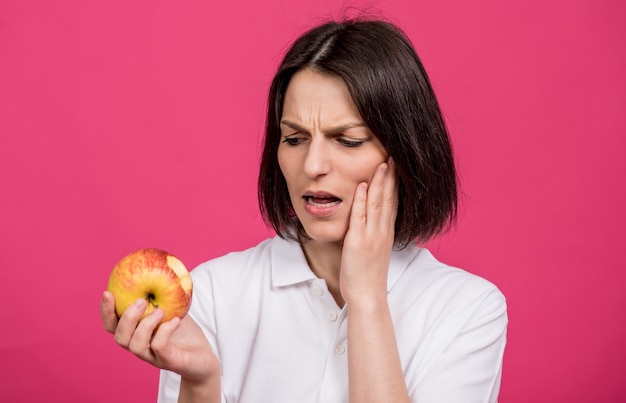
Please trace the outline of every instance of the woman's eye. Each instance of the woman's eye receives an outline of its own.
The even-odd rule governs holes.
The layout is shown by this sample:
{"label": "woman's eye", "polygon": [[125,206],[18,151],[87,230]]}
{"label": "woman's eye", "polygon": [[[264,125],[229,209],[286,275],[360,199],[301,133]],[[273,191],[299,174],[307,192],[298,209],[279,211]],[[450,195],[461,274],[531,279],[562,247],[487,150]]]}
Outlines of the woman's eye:
{"label": "woman's eye", "polygon": [[283,143],[285,143],[288,145],[293,146],[297,145],[301,142],[301,138],[297,137],[286,137],[283,139]]}
{"label": "woman's eye", "polygon": [[338,141],[340,144],[346,147],[356,147],[360,146],[365,142],[362,140],[350,140],[343,138],[339,138]]}

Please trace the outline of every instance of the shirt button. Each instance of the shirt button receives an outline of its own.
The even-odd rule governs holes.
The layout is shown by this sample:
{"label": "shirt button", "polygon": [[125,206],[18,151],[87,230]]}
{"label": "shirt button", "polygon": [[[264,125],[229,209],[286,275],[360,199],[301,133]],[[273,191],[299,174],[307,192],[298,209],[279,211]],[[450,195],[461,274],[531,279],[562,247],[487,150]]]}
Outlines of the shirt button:
{"label": "shirt button", "polygon": [[315,286],[317,287],[314,287],[314,291],[318,296],[322,296],[323,292],[323,290],[319,287]]}
{"label": "shirt button", "polygon": [[336,313],[334,312],[329,312],[328,314],[328,318],[330,321],[334,321],[337,320],[338,317]]}
{"label": "shirt button", "polygon": [[335,350],[336,354],[341,355],[345,353],[345,347],[342,345],[337,345]]}

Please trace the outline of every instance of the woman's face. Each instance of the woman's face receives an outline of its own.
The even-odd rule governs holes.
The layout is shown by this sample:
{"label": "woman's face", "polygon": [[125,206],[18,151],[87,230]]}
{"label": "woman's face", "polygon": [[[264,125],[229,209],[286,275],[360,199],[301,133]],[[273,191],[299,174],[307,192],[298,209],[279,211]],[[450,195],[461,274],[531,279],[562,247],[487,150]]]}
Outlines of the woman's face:
{"label": "woman's face", "polygon": [[330,242],[342,242],[347,231],[353,199],[357,185],[362,182],[370,182],[375,169],[389,157],[383,146],[364,123],[343,80],[337,76],[316,72],[310,69],[302,69],[293,76],[286,91],[281,122],[281,141],[278,148],[278,162],[286,181],[292,205],[307,234],[315,241]]}

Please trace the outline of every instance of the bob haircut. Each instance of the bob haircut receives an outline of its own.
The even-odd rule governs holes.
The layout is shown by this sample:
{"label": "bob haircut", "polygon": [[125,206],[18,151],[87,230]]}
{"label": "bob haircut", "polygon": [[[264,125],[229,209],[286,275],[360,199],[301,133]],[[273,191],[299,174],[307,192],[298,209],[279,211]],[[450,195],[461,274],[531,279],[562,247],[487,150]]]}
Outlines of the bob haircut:
{"label": "bob haircut", "polygon": [[267,224],[271,225],[280,237],[295,240],[307,240],[308,236],[295,214],[289,196],[286,182],[278,164],[277,151],[281,136],[280,124],[284,98],[290,80],[295,73],[306,68],[325,74],[335,75],[343,79],[362,118],[395,162],[399,192],[399,202],[395,230],[395,245],[402,248],[413,242],[424,242],[448,229],[455,222],[457,211],[457,177],[448,133],[433,90],[424,68],[410,41],[400,29],[388,22],[377,20],[348,20],[340,22],[327,22],[306,32],[295,41],[287,52],[271,84],[268,97],[266,128],[258,184],[258,199],[261,213]]}

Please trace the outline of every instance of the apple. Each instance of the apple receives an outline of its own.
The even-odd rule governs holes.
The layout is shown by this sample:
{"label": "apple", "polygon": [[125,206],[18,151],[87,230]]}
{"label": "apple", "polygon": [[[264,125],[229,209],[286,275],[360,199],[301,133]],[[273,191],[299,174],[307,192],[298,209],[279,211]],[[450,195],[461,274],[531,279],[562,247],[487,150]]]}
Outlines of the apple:
{"label": "apple", "polygon": [[183,318],[187,313],[191,303],[193,286],[191,276],[182,262],[170,253],[160,249],[148,248],[138,250],[129,254],[116,264],[111,273],[107,289],[114,295],[116,315],[121,316],[126,309],[138,299],[143,298],[147,300],[147,307],[141,319],[153,312],[157,307],[163,310],[164,316],[161,322],[166,322],[176,317]]}

